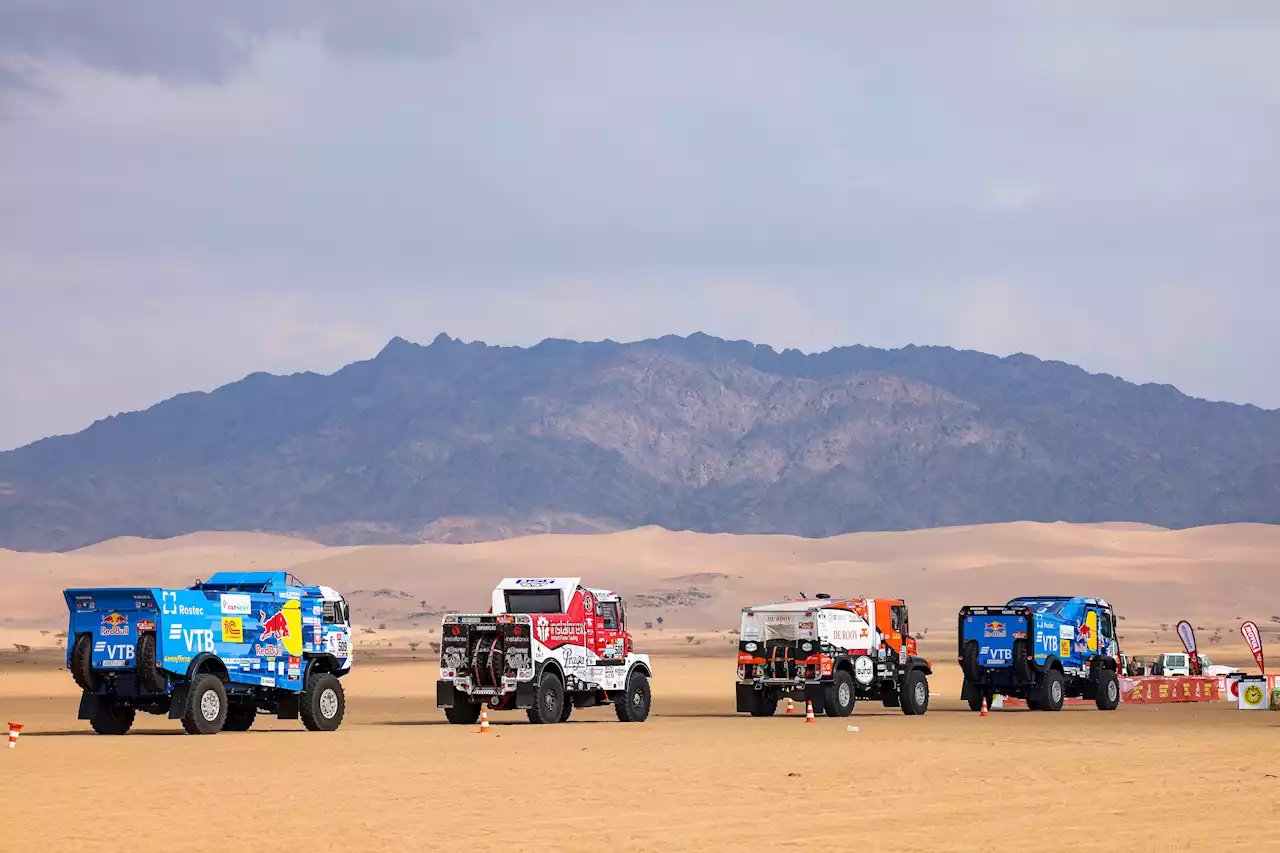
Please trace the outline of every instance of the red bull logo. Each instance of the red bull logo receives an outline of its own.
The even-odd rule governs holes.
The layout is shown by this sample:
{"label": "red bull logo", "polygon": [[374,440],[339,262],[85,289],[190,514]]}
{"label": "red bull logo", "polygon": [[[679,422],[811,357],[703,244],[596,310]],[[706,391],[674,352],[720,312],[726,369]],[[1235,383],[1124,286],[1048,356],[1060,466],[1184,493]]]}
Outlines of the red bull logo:
{"label": "red bull logo", "polygon": [[271,640],[277,640],[291,656],[301,656],[303,644],[300,605],[296,599],[285,602],[279,611],[269,617],[261,610],[259,616],[261,626],[257,642],[263,644]]}
{"label": "red bull logo", "polygon": [[113,611],[112,613],[105,614],[102,618],[99,634],[104,636],[119,635],[127,635],[129,631],[128,617]]}
{"label": "red bull logo", "polygon": [[1006,637],[1006,627],[1004,623],[999,621],[993,621],[988,623],[984,627],[984,636],[988,638],[1001,638]]}

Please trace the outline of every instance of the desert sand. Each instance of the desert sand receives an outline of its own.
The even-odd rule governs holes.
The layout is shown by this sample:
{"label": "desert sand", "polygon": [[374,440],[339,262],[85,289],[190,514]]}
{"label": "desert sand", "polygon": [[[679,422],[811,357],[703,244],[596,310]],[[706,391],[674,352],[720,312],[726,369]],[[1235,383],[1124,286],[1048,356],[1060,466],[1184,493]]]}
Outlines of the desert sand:
{"label": "desert sand", "polygon": [[[1222,851],[1266,844],[1279,833],[1280,714],[1240,712],[1225,701],[1177,706],[1123,706],[1112,714],[1073,705],[1053,714],[1005,708],[980,718],[960,704],[954,642],[956,608],[1026,593],[1098,594],[1123,613],[1122,640],[1133,654],[1176,650],[1173,622],[1187,617],[1200,627],[1201,644],[1222,663],[1255,666],[1238,633],[1239,618],[1255,618],[1271,645],[1280,583],[1272,567],[1280,529],[1253,524],[1173,532],[1131,525],[1011,525],[832,538],[709,536],[649,529],[597,536],[550,536],[472,545],[336,548],[262,534],[199,534],[166,541],[116,540],[67,554],[0,553],[7,594],[0,653],[0,720],[25,724],[18,748],[0,751],[0,850],[75,849],[100,841],[105,813],[130,815],[174,850],[211,851],[283,843],[320,851],[600,847],[612,850],[740,850],[766,844],[874,846],[903,851],[1012,851],[1067,839],[1072,850]],[[65,623],[60,590],[67,585],[184,584],[221,568],[281,568],[349,592],[360,629],[357,667],[346,680],[347,718],[337,733],[308,733],[299,722],[260,718],[251,732],[186,737],[177,722],[143,714],[127,737],[100,737],[76,717],[77,692],[57,647]],[[444,608],[485,609],[493,580],[519,575],[576,575],[630,595],[639,644],[655,662],[653,714],[642,724],[620,724],[609,708],[576,711],[565,725],[532,726],[521,713],[495,713],[491,733],[447,724],[434,703],[435,664],[429,645]],[[733,713],[733,634],[740,606],[799,592],[904,596],[934,670],[930,713],[917,718],[865,702],[847,719],[753,718]]]}

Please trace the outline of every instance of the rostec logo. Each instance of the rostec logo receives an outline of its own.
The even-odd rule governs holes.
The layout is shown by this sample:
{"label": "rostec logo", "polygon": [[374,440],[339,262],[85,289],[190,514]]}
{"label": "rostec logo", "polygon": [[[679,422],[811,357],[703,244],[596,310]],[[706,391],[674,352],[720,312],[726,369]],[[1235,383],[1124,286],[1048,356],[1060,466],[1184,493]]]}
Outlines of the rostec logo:
{"label": "rostec logo", "polygon": [[179,605],[176,599],[176,592],[170,591],[162,591],[162,597],[161,610],[162,614],[171,615],[175,614],[200,616],[204,616],[204,608],[199,606]]}
{"label": "rostec logo", "polygon": [[104,615],[102,618],[99,634],[105,636],[127,635],[129,633],[128,618],[114,611]]}

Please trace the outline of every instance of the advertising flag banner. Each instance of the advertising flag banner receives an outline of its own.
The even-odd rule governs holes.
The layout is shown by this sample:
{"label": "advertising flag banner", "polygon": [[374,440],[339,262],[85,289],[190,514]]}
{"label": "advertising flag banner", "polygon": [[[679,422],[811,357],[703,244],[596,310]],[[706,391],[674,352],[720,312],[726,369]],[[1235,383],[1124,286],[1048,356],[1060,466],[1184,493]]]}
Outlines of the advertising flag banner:
{"label": "advertising flag banner", "polygon": [[1190,670],[1193,675],[1198,675],[1200,671],[1198,662],[1198,658],[1194,633],[1192,626],[1188,621],[1184,620],[1177,623],[1177,631],[1191,660],[1191,665]]}
{"label": "advertising flag banner", "polygon": [[1241,632],[1249,646],[1251,651],[1263,674],[1265,675],[1265,670],[1261,638],[1257,625],[1252,621],[1246,621],[1241,626]]}

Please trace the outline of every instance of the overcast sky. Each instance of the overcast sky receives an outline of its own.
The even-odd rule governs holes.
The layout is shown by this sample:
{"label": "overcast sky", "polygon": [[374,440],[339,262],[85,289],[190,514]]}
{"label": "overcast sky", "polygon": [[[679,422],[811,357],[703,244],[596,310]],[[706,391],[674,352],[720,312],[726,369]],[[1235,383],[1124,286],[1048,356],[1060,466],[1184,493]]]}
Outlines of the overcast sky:
{"label": "overcast sky", "polygon": [[819,2],[647,0],[643,3],[293,0],[175,3],[170,0],[0,0],[0,449],[83,428],[95,419],[193,389],[210,389],[256,370],[328,372],[374,354],[394,334],[426,343],[438,333],[502,344],[532,344],[546,337],[626,340],[695,330],[813,352],[840,345],[938,344],[1059,359],[1135,381],[1169,382],[1194,395],[1280,408],[1280,2],[1250,2]]}

